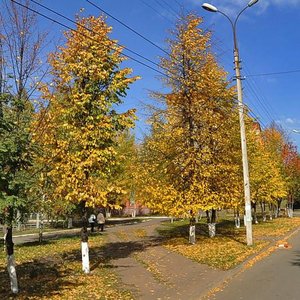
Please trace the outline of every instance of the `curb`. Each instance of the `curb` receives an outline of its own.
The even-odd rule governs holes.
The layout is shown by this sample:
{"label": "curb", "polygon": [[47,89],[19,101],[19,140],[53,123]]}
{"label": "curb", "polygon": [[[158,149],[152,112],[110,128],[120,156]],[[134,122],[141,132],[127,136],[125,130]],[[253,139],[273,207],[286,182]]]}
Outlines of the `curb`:
{"label": "curb", "polygon": [[217,293],[225,288],[229,283],[232,280],[260,261],[267,257],[280,247],[276,246],[281,239],[287,240],[290,239],[293,235],[297,234],[300,230],[300,225],[298,228],[290,230],[289,232],[284,235],[280,236],[273,241],[268,245],[262,249],[257,253],[252,255],[247,259],[243,262],[232,269],[228,270],[228,274],[225,275],[223,279],[217,282],[214,287],[209,290],[201,295],[200,296],[199,300],[208,300]]}

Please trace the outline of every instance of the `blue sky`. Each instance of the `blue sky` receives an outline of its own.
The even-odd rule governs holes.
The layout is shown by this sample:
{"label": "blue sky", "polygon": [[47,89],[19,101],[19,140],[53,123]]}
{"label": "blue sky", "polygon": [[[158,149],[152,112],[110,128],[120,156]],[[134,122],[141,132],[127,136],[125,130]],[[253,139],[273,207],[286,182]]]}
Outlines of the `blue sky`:
{"label": "blue sky", "polygon": [[[243,82],[244,92],[244,99],[264,128],[274,121],[281,125],[290,135],[291,140],[300,148],[300,134],[291,133],[293,129],[300,129],[300,118],[298,106],[300,72],[263,76],[251,76],[261,74],[300,70],[300,0],[260,0],[259,2],[244,12],[238,23],[238,38],[243,70],[241,74],[247,77]],[[177,13],[182,10],[195,12],[204,18],[203,28],[208,28],[213,31],[214,51],[218,57],[218,61],[228,73],[228,79],[233,77],[233,68],[232,33],[229,22],[221,14],[209,13],[201,8],[202,2],[209,2],[233,18],[249,2],[242,0],[215,0],[211,1],[181,0],[90,0],[94,3],[135,30],[162,48],[166,47],[165,41],[168,36],[168,30],[173,28]],[[133,84],[123,105],[124,109],[135,107],[138,111],[139,120],[135,129],[137,137],[141,138],[146,131],[145,120],[148,114],[143,108],[143,103],[149,103],[149,91],[163,89],[159,74],[129,59],[127,63],[134,70],[134,74],[139,75],[143,78],[134,84]],[[136,35],[108,16],[107,21],[113,28],[113,38],[117,39],[119,43],[157,63],[163,52]],[[84,0],[41,0],[42,4],[71,18],[83,8],[86,15],[99,15],[101,12]],[[39,18],[40,26],[51,28],[51,35],[58,39],[64,29],[56,24],[51,24],[43,18]],[[43,9],[39,8],[39,11],[56,19],[72,27],[73,25]]]}

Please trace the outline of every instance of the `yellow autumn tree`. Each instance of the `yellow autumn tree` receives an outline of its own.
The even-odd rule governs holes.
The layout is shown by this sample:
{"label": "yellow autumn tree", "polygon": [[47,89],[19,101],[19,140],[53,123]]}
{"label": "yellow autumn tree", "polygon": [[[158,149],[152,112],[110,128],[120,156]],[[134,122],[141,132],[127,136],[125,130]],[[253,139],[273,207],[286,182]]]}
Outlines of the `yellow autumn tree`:
{"label": "yellow autumn tree", "polygon": [[299,189],[300,185],[299,180],[299,155],[296,147],[288,138],[280,127],[273,123],[269,128],[265,129],[263,133],[263,136],[265,144],[272,156],[273,162],[280,166],[281,173],[285,180],[286,189],[287,193],[284,197],[277,197],[278,208],[280,207],[282,200],[286,200],[288,214],[291,218],[293,214],[293,204],[295,200],[295,196],[299,193]]}
{"label": "yellow autumn tree", "polygon": [[112,191],[107,195],[109,207],[120,208],[123,206],[129,201],[131,196],[135,193],[135,185],[136,185],[134,173],[135,174],[137,159],[137,146],[135,142],[135,136],[128,130],[119,134],[116,138],[116,148],[115,146],[117,164],[112,169],[109,175],[108,180],[113,186],[118,186],[119,188]]}
{"label": "yellow autumn tree", "polygon": [[219,67],[210,48],[210,34],[200,28],[203,19],[191,14],[181,19],[172,33],[172,37],[168,42],[170,50],[168,57],[162,59],[161,66],[166,70],[166,77],[162,80],[170,90],[168,94],[155,93],[156,98],[164,101],[165,109],[156,110],[152,119],[152,135],[145,142],[141,157],[142,164],[141,177],[145,202],[152,209],[175,216],[182,216],[194,213],[199,209],[211,212],[210,223],[216,223],[216,209],[235,206],[239,201],[239,166],[234,163],[234,158],[239,149],[239,145],[231,137],[234,131],[239,132],[235,95],[235,91],[229,87],[229,83],[226,79],[226,72]]}
{"label": "yellow autumn tree", "polygon": [[[49,61],[52,68],[53,79],[52,84],[42,88],[43,98],[48,104],[48,108],[40,112],[37,122],[39,130],[36,132],[35,136],[43,147],[43,155],[40,163],[49,167],[47,174],[52,186],[52,201],[60,201],[81,205],[83,212],[83,229],[82,242],[87,244],[86,213],[86,207],[104,206],[108,205],[108,195],[113,192],[120,193],[119,183],[109,180],[112,171],[118,163],[116,156],[116,137],[121,132],[133,126],[135,117],[133,109],[122,113],[116,112],[116,106],[121,103],[130,84],[138,78],[130,77],[131,69],[119,67],[124,60],[121,47],[108,37],[112,29],[105,22],[104,17],[91,17],[77,19],[78,25],[76,29],[65,33],[66,43],[55,53],[51,55]],[[89,273],[89,267],[85,263],[84,271]]]}
{"label": "yellow autumn tree", "polygon": [[257,224],[256,207],[258,203],[261,207],[262,214],[264,222],[266,219],[266,206],[269,206],[270,212],[270,218],[272,218],[272,208],[276,203],[276,199],[280,199],[286,196],[286,182],[282,173],[282,169],[280,161],[280,155],[275,155],[270,148],[268,142],[264,137],[264,133],[256,123],[252,123],[252,129],[248,130],[249,160],[249,169],[251,192],[251,198],[254,210],[254,219]]}

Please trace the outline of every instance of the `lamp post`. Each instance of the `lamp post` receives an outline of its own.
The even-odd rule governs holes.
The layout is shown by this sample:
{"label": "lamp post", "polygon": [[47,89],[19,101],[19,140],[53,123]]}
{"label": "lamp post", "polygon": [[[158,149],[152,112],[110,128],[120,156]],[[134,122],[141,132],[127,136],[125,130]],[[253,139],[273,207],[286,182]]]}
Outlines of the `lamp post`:
{"label": "lamp post", "polygon": [[251,0],[247,5],[247,6],[240,11],[234,21],[227,15],[216,7],[208,3],[203,3],[202,8],[210,12],[219,13],[223,15],[230,22],[232,29],[233,33],[234,51],[234,63],[236,76],[236,80],[238,101],[238,106],[240,127],[241,143],[242,156],[243,170],[244,192],[245,202],[245,218],[244,216],[246,231],[246,235],[247,245],[250,246],[253,244],[252,231],[251,201],[250,196],[250,189],[249,174],[248,163],[247,148],[245,128],[243,98],[242,91],[241,72],[238,45],[237,41],[236,28],[237,22],[242,13],[248,8],[255,4],[260,0]]}
{"label": "lamp post", "polygon": [[293,129],[292,132],[295,133],[300,134],[300,130]]}

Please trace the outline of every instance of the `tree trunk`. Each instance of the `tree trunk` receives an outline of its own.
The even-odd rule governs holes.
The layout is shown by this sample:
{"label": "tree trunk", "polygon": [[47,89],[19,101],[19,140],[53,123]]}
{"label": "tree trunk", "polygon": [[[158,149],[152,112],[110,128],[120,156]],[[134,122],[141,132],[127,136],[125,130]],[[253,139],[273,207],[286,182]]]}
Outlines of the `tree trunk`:
{"label": "tree trunk", "polygon": [[196,223],[199,223],[200,219],[201,221],[203,211],[202,210],[198,210],[197,215],[196,213],[196,217],[195,220],[196,218]]}
{"label": "tree trunk", "polygon": [[278,206],[276,205],[274,205],[274,218],[278,218]]}
{"label": "tree trunk", "polygon": [[252,202],[253,212],[253,216],[255,224],[258,224],[257,215],[256,206],[256,202],[254,202],[253,204]]}
{"label": "tree trunk", "polygon": [[43,214],[40,214],[39,230],[39,242],[42,243],[43,239],[43,229],[44,225],[43,220]]}
{"label": "tree trunk", "polygon": [[40,227],[40,215],[38,212],[36,215],[36,228],[39,229]]}
{"label": "tree trunk", "polygon": [[213,209],[209,212],[208,210],[207,212],[208,228],[209,237],[214,237],[216,234],[216,211],[217,210]]}
{"label": "tree trunk", "polygon": [[8,226],[6,230],[5,239],[6,250],[7,258],[7,269],[9,274],[11,286],[11,291],[15,294],[19,293],[18,292],[18,284],[15,264],[14,251],[14,244],[12,238],[12,226]]}
{"label": "tree trunk", "polygon": [[234,212],[235,226],[236,228],[240,228],[240,220],[239,209],[236,209]]}
{"label": "tree trunk", "polygon": [[274,206],[273,204],[269,204],[269,216],[271,221],[273,218],[273,212],[274,208],[273,210]]}
{"label": "tree trunk", "polygon": [[20,231],[21,231],[21,224],[22,226],[21,221],[21,215],[19,210],[17,210],[17,230]]}
{"label": "tree trunk", "polygon": [[289,218],[293,218],[293,195],[289,195],[288,198],[287,210],[287,214]]}
{"label": "tree trunk", "polygon": [[195,220],[194,216],[191,216],[190,220],[189,233],[189,243],[191,244],[195,244],[195,240],[196,242],[195,238],[196,234],[195,229]]}
{"label": "tree trunk", "polygon": [[280,212],[282,200],[281,198],[280,198],[276,200],[277,202],[277,216],[279,217],[280,216]]}
{"label": "tree trunk", "polygon": [[263,222],[266,222],[266,217],[265,206],[265,202],[261,202],[260,205],[261,203],[261,208],[262,214]]}
{"label": "tree trunk", "polygon": [[73,227],[73,221],[72,217],[68,217],[68,223],[67,228],[70,229]]}
{"label": "tree trunk", "polygon": [[105,208],[105,216],[106,218],[110,218],[111,216],[111,211],[109,207]]}
{"label": "tree trunk", "polygon": [[88,236],[88,231],[87,229],[88,225],[87,210],[86,212],[85,202],[83,202],[82,215],[82,221],[81,240],[82,261],[82,268],[85,274],[86,272],[86,274],[90,273],[89,256]]}

